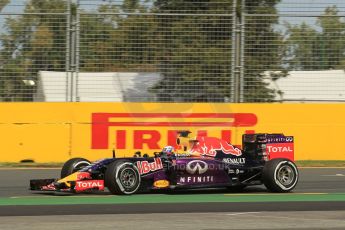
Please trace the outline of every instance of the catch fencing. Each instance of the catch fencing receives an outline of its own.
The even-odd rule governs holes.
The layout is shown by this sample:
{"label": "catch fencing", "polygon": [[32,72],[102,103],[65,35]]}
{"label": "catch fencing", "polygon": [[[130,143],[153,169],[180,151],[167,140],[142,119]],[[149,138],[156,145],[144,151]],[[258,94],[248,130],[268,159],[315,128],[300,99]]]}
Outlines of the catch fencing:
{"label": "catch fencing", "polygon": [[197,1],[155,0],[149,1],[107,0],[31,0],[25,1],[14,0],[0,2],[0,89],[0,101],[51,101],[72,102],[77,101],[177,102],[345,102],[345,2],[338,0],[319,0],[243,1],[221,0]]}

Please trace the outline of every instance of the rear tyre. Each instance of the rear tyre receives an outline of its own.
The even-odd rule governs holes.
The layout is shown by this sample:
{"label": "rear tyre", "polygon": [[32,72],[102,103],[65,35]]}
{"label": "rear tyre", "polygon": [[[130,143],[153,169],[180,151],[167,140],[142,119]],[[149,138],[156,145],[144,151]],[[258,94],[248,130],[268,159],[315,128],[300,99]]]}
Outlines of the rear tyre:
{"label": "rear tyre", "polygon": [[112,194],[121,195],[129,195],[133,194],[137,192],[141,184],[141,178],[138,170],[136,166],[132,162],[126,161],[117,161],[110,164],[107,169],[105,175],[105,183]]}
{"label": "rear tyre", "polygon": [[299,175],[298,170],[295,164],[291,161],[287,159],[280,158],[274,159],[267,162],[264,167],[262,177],[263,182],[267,189],[272,192],[281,192],[279,193],[290,192],[295,187],[298,181]]}
{"label": "rear tyre", "polygon": [[70,175],[75,172],[80,170],[85,167],[91,164],[91,162],[83,158],[73,158],[69,160],[63,165],[63,166],[61,170],[61,178],[68,177],[66,176]]}

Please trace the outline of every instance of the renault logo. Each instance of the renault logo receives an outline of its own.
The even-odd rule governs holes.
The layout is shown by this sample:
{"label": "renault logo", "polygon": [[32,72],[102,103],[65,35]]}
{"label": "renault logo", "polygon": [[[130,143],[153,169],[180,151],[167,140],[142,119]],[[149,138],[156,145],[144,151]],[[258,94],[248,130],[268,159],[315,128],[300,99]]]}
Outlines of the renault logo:
{"label": "renault logo", "polygon": [[188,163],[186,167],[186,171],[190,174],[201,174],[205,173],[208,169],[208,166],[206,162],[199,160],[193,160]]}

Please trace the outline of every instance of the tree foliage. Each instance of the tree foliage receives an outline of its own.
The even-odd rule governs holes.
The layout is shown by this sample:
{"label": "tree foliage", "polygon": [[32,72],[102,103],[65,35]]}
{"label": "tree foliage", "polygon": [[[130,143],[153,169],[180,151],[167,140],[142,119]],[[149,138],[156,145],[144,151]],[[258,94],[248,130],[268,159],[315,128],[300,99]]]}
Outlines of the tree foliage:
{"label": "tree foliage", "polygon": [[[233,41],[234,36],[233,25],[233,0],[227,0],[220,2],[216,0],[195,1],[173,0],[156,0],[152,1],[124,0],[119,6],[118,1],[107,0],[98,6],[97,12],[101,14],[89,13],[85,9],[81,11],[79,28],[80,36],[79,71],[104,71],[159,72],[163,77],[161,81],[151,89],[160,101],[223,101],[232,99],[234,78]],[[5,61],[1,65],[1,76],[6,79],[6,85],[1,86],[3,100],[23,100],[24,90],[21,81],[27,77],[36,78],[38,71],[46,70],[55,71],[66,71],[66,15],[51,15],[43,13],[65,13],[67,9],[65,0],[30,0],[25,7],[25,14],[7,18],[5,24],[6,32],[1,35],[0,39],[2,46],[0,51],[1,59]],[[258,16],[250,16],[253,21],[259,20],[261,22],[245,29],[245,63],[244,96],[246,101],[270,101],[273,97],[273,92],[266,88],[262,74],[268,70],[282,70],[283,53],[282,38],[273,26],[278,20],[275,7],[279,0],[257,0],[247,1],[243,10],[242,1],[236,0],[238,7],[235,11],[239,21],[245,9],[248,14],[264,13],[274,15],[263,20]],[[76,6],[73,6],[71,18],[76,19]],[[257,47],[265,53],[256,52]],[[275,77],[284,77],[284,73]]]}
{"label": "tree foliage", "polygon": [[100,6],[98,10],[102,15],[83,13],[81,20],[80,32],[81,40],[81,46],[80,50],[81,60],[81,71],[143,71],[153,71],[152,66],[154,58],[154,45],[152,39],[152,31],[154,27],[153,17],[131,13],[147,13],[149,8],[137,0],[126,0],[120,5],[114,5],[112,1]]}
{"label": "tree foliage", "polygon": [[[197,1],[190,1],[174,0],[170,1],[156,0],[154,12],[171,13],[182,11],[187,9],[198,14],[204,14],[208,16],[192,16],[188,15],[162,18],[159,22],[158,28],[165,28],[158,35],[164,41],[159,50],[161,54],[165,59],[161,60],[160,71],[163,75],[163,80],[153,90],[159,95],[161,100],[204,101],[218,101],[231,100],[233,95],[234,71],[234,61],[231,57],[233,50],[233,38],[236,34],[232,27],[232,22],[233,5],[232,1],[226,1],[221,4],[217,1],[210,0],[201,2]],[[273,99],[275,92],[267,88],[263,80],[265,71],[270,70],[280,71],[280,75],[275,75],[275,79],[287,75],[283,65],[283,58],[284,52],[282,36],[274,30],[274,24],[278,22],[278,18],[275,7],[279,0],[254,0],[248,1],[243,6],[242,1],[237,1],[237,9],[235,9],[237,20],[241,23],[242,15],[245,11],[247,15],[264,14],[269,14],[273,16],[263,18],[262,16],[246,16],[250,21],[249,26],[245,28],[245,50],[244,57],[245,63],[243,84],[245,101],[269,101]],[[222,16],[214,16],[215,12]],[[177,39],[169,39],[170,35]]]}
{"label": "tree foliage", "polygon": [[28,3],[25,7],[24,14],[14,17],[7,17],[5,23],[5,27],[7,32],[2,34],[0,38],[2,46],[0,53],[3,62],[0,72],[2,79],[2,86],[1,97],[6,101],[14,101],[31,100],[34,88],[25,86],[23,81],[29,78],[35,80],[37,76],[38,71],[45,70],[64,70],[65,62],[65,50],[66,24],[66,18],[62,15],[48,15],[40,13],[53,12],[65,12],[66,8],[65,2],[61,0],[35,0]]}
{"label": "tree foliage", "polygon": [[[174,0],[170,1],[156,0],[154,7],[154,12],[173,14],[177,12],[187,13],[192,12],[198,15],[185,15],[159,16],[156,18],[157,22],[157,31],[155,31],[155,36],[160,42],[157,52],[157,60],[159,63],[158,71],[163,75],[163,80],[152,89],[158,96],[158,100],[169,101],[223,101],[225,97],[230,97],[231,91],[231,57],[232,25],[231,27],[232,16],[223,15],[231,13],[232,5],[231,1],[227,1],[222,4],[218,1],[210,0],[201,2],[197,1],[188,1]],[[214,14],[224,14],[220,16]]]}
{"label": "tree foliage", "polygon": [[0,0],[0,11],[2,11],[2,9],[11,1],[9,0]]}
{"label": "tree foliage", "polygon": [[344,35],[345,31],[345,23],[338,14],[338,9],[335,6],[331,7],[327,7],[322,15],[317,19],[316,26],[311,25],[304,22],[299,25],[292,25],[288,24],[288,32],[289,36],[287,42],[290,48],[289,51],[288,56],[290,60],[289,63],[292,69],[299,70],[318,70],[339,69],[343,69],[345,65],[345,39]]}
{"label": "tree foliage", "polygon": [[[284,58],[285,48],[282,35],[275,27],[278,23],[278,18],[276,6],[281,0],[254,0],[252,1],[246,1],[245,10],[238,10],[239,14],[246,11],[247,15],[246,20],[244,61],[244,101],[249,102],[265,102],[273,100],[277,92],[267,87],[268,84],[265,82],[266,74],[268,71],[276,73],[270,75],[273,80],[286,76],[287,71],[284,67]],[[262,16],[264,15],[271,15],[269,16]]]}

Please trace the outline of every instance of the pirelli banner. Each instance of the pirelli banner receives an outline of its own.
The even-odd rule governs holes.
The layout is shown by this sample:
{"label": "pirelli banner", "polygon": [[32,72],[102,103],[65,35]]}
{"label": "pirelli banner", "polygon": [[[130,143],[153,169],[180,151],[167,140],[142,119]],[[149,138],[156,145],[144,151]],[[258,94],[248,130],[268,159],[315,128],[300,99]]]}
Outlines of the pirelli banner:
{"label": "pirelli banner", "polygon": [[112,156],[112,149],[115,149],[117,157],[132,156],[137,150],[150,155],[168,145],[176,146],[176,136],[178,130],[190,130],[193,135],[202,135],[219,137],[237,146],[241,146],[241,138],[243,133],[281,133],[294,137],[295,160],[345,160],[344,144],[345,134],[345,104],[261,104],[181,103],[177,104],[167,103],[0,103],[1,148],[0,162],[17,162],[28,159],[38,162],[62,162],[72,157],[83,157],[93,160]]}

